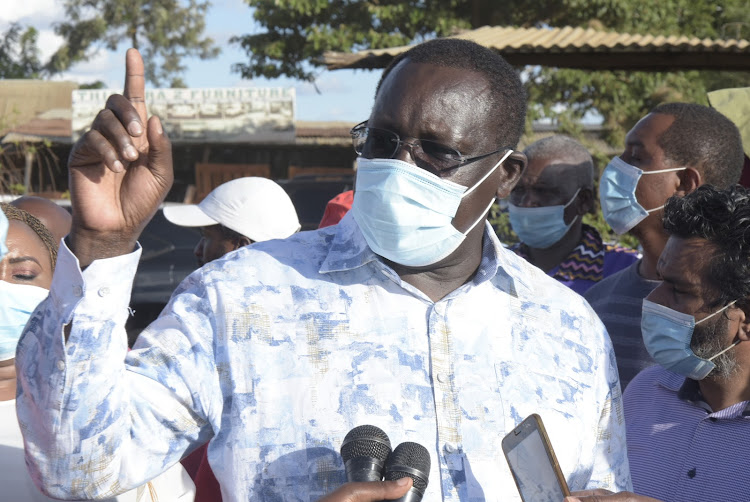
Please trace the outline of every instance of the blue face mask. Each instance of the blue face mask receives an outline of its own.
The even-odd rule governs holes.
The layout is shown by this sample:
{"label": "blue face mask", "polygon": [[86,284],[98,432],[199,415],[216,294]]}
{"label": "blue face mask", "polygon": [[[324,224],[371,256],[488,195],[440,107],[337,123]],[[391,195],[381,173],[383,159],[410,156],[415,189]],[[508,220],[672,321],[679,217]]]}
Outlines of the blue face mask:
{"label": "blue face mask", "polygon": [[546,249],[557,243],[567,233],[578,218],[578,216],[572,220],[570,224],[566,224],[564,220],[564,211],[576,198],[581,189],[579,188],[567,204],[560,205],[537,207],[526,207],[516,206],[511,203],[508,204],[509,217],[512,228],[522,242],[532,248],[539,249]]}
{"label": "blue face mask", "polygon": [[630,230],[647,217],[649,213],[659,210],[665,206],[646,210],[638,203],[635,193],[638,182],[643,174],[655,174],[683,170],[687,167],[676,168],[645,172],[638,168],[627,163],[618,157],[614,157],[603,171],[600,179],[599,190],[600,201],[603,214],[606,221],[616,234],[622,234]]}
{"label": "blue face mask", "polygon": [[48,290],[35,286],[15,284],[0,280],[0,362],[15,358],[16,347],[22,332],[28,320],[38,304],[48,296]]}
{"label": "blue face mask", "polygon": [[646,349],[656,362],[666,369],[695,380],[702,380],[715,368],[715,364],[711,361],[736,345],[738,341],[708,359],[704,359],[695,355],[691,348],[691,341],[694,327],[725,310],[735,303],[735,301],[697,322],[692,315],[682,313],[648,300],[644,298],[641,325],[642,335]]}
{"label": "blue face mask", "polygon": [[377,254],[391,261],[405,266],[418,267],[430,265],[440,261],[456,250],[471,230],[482,220],[494,201],[490,200],[486,209],[464,233],[459,232],[452,223],[461,201],[490,176],[512,152],[511,150],[473,186],[469,188],[443,179],[416,166],[396,159],[374,159],[358,158],[355,193],[351,211],[370,248]]}

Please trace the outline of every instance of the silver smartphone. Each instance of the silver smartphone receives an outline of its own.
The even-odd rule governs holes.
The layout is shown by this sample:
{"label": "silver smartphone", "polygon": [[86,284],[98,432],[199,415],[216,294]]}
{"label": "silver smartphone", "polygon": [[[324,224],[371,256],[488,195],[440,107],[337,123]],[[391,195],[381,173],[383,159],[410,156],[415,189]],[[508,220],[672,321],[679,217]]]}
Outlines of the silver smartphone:
{"label": "silver smartphone", "polygon": [[560,468],[540,416],[536,414],[532,414],[521,422],[518,426],[505,436],[502,442],[502,448],[523,502],[561,502],[565,496],[570,494],[565,478]]}

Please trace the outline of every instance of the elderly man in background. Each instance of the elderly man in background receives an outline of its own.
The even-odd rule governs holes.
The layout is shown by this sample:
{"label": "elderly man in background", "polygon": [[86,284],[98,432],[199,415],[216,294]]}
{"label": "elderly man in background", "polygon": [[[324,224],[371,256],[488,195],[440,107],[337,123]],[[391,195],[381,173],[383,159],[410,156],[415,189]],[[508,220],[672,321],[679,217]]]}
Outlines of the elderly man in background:
{"label": "elderly man in background", "polygon": [[522,242],[512,249],[534,265],[581,295],[599,281],[627,267],[639,259],[637,252],[629,248],[605,243],[596,229],[582,222],[583,215],[595,211],[594,188],[594,166],[591,156],[584,146],[572,138],[560,134],[538,140],[527,147],[524,151],[528,159],[528,165],[519,182],[510,193],[508,211],[512,228]]}
{"label": "elderly man in background", "polygon": [[518,493],[501,451],[501,438],[529,414],[540,413],[558,449],[558,459],[574,490],[603,485],[617,491],[630,488],[619,383],[611,344],[601,323],[583,299],[506,249],[485,221],[497,193],[507,196],[525,167],[525,155],[514,150],[525,124],[526,95],[517,72],[495,52],[465,40],[439,39],[415,46],[398,57],[382,75],[370,117],[351,131],[359,155],[354,205],[338,225],[241,248],[197,270],[183,282],[160,317],[141,334],[133,351],[128,352],[122,325],[138,253],[137,237],[167,192],[172,180],[171,149],[158,117],[146,118],[142,61],[136,50],[128,51],[125,96],[114,95],[72,152],[70,164],[74,225],[60,254],[49,300],[35,313],[19,347],[19,417],[24,427],[28,461],[36,482],[52,495],[72,498],[136,486],[208,440],[208,457],[226,501],[269,500],[314,501],[332,492],[347,479],[338,450],[345,435],[357,425],[372,424],[389,433],[393,445],[406,441],[421,443],[432,457],[424,500],[518,500]]}
{"label": "elderly man in background", "polygon": [[601,175],[599,189],[602,211],[607,222],[617,234],[628,232],[638,238],[643,250],[643,258],[622,271],[603,280],[591,288],[584,295],[607,328],[614,346],[621,382],[624,388],[641,369],[655,364],[643,345],[640,328],[642,300],[661,282],[655,267],[669,237],[662,224],[662,209],[669,197],[689,194],[704,183],[724,189],[737,183],[742,169],[744,156],[740,134],[735,125],[717,111],[701,105],[684,103],[670,103],[656,107],[628,132],[624,154],[612,159]]}

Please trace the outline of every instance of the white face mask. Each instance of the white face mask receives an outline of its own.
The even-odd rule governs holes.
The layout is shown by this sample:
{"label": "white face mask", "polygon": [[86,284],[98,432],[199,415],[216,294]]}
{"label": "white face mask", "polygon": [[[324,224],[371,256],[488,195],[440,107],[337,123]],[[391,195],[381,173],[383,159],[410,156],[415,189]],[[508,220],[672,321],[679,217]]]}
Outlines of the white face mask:
{"label": "white face mask", "polygon": [[471,230],[484,219],[486,213],[494,202],[494,198],[490,200],[488,206],[465,232],[459,232],[452,223],[462,199],[470,194],[488,178],[511,154],[510,149],[501,160],[470,188],[445,180],[414,165],[395,159],[373,159],[359,158],[354,199],[351,211],[370,248],[377,254],[393,262],[406,266],[419,267],[434,264],[445,258],[457,249]]}
{"label": "white face mask", "polygon": [[41,287],[11,283],[0,280],[0,362],[15,358],[16,347],[26,323],[35,309],[48,295],[49,291]]}

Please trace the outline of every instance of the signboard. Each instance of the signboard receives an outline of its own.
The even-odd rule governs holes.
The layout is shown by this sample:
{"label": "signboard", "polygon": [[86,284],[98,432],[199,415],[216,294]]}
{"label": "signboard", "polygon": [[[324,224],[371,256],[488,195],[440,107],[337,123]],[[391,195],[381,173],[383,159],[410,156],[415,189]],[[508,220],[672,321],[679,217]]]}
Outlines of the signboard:
{"label": "signboard", "polygon": [[[294,122],[295,88],[277,88],[241,87],[231,88],[147,89],[145,97],[149,116],[158,115],[172,143],[205,143],[293,143],[295,138]],[[103,109],[109,96],[122,91],[98,89],[94,90],[74,90],[72,97],[72,128],[74,142],[89,129],[98,112]]]}

